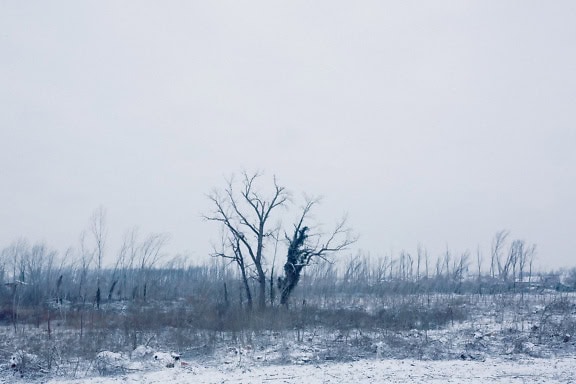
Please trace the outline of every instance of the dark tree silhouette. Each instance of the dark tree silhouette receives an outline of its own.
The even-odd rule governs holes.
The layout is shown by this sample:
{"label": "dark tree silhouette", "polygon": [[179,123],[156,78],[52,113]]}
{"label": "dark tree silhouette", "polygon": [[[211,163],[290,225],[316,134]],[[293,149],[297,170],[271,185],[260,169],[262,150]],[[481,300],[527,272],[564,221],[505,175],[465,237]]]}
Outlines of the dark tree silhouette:
{"label": "dark tree silhouette", "polygon": [[280,186],[274,177],[272,192],[266,198],[264,192],[256,188],[256,181],[261,175],[257,173],[251,174],[244,172],[240,183],[235,183],[233,179],[228,180],[224,195],[216,191],[208,196],[215,208],[212,214],[203,216],[206,220],[220,222],[224,230],[224,236],[221,249],[214,252],[214,256],[231,259],[236,263],[241,273],[248,300],[248,306],[252,306],[252,297],[248,280],[252,271],[255,276],[258,286],[258,306],[263,309],[266,305],[266,259],[264,253],[265,243],[272,237],[275,230],[270,227],[269,221],[276,208],[284,206],[289,196],[284,187]]}
{"label": "dark tree silhouette", "polygon": [[304,224],[312,208],[319,201],[316,199],[307,201],[304,207],[298,223],[294,226],[294,232],[292,237],[286,236],[288,243],[287,259],[284,265],[284,276],[278,278],[278,288],[280,291],[280,303],[285,306],[288,306],[290,296],[300,280],[303,269],[316,259],[328,261],[327,257],[332,254],[345,250],[351,245],[356,242],[357,238],[352,235],[351,229],[347,227],[347,221],[346,217],[337,223],[333,231],[327,235],[317,234],[311,233],[310,228]]}

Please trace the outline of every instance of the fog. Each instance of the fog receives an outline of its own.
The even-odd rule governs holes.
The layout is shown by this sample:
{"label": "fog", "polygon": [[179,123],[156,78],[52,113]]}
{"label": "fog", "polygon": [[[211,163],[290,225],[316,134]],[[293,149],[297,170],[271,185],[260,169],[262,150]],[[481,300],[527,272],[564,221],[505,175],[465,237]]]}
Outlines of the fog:
{"label": "fog", "polygon": [[141,233],[170,233],[166,254],[187,254],[200,263],[207,260],[219,227],[200,218],[212,208],[205,194],[224,186],[225,179],[244,170],[264,172],[263,182],[274,176],[298,198],[304,194],[325,196],[315,217],[328,225],[345,213],[360,238],[353,252],[361,251],[377,257],[425,247],[431,256],[480,248],[487,253],[496,230],[508,229],[513,237],[537,244],[537,264],[547,268],[573,266],[576,246],[576,168],[576,115],[576,4],[571,1],[438,1],[365,1],[358,3],[339,1],[242,2],[60,1],[1,2],[0,8],[0,248],[19,238],[42,241],[61,251],[76,244],[96,208],[106,208],[108,232],[107,257],[115,255],[125,231],[137,226]]}

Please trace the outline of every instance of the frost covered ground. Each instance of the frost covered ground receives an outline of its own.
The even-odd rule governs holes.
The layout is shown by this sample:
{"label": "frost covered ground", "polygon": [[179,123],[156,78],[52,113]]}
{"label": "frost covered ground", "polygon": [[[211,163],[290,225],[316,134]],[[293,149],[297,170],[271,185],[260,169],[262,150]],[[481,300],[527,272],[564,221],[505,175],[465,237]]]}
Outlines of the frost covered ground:
{"label": "frost covered ground", "polygon": [[[99,367],[99,360],[95,358],[90,367],[83,367],[75,377],[47,375],[28,376],[20,377],[7,368],[0,373],[0,383],[99,384],[141,383],[145,384],[242,383],[421,383],[576,383],[576,355],[573,342],[538,344],[531,343],[524,334],[505,329],[499,332],[487,330],[482,331],[465,328],[460,324],[448,329],[429,333],[427,342],[423,333],[413,331],[395,335],[405,341],[401,348],[422,348],[423,359],[405,358],[399,359],[389,357],[398,354],[393,344],[384,342],[352,348],[341,347],[340,351],[347,351],[352,354],[349,361],[330,361],[321,346],[326,344],[306,337],[301,341],[286,342],[286,334],[276,345],[267,341],[266,348],[255,347],[247,344],[243,347],[224,347],[215,351],[210,355],[188,352],[179,361],[169,361],[169,354],[163,353],[161,359],[154,359],[159,353],[148,350],[142,352],[137,356],[127,357],[113,352],[102,354],[104,365]],[[426,356],[439,351],[450,351],[441,355],[441,360],[432,360]],[[354,338],[350,338],[348,344],[354,344]],[[334,341],[339,344],[347,344],[342,341]]]}
{"label": "frost covered ground", "polygon": [[[189,327],[180,329],[163,328],[142,336],[148,346],[140,345],[135,349],[127,347],[125,342],[113,343],[108,341],[122,338],[122,331],[108,330],[104,333],[86,334],[79,344],[75,331],[69,328],[55,328],[48,340],[42,327],[23,327],[17,334],[10,326],[0,329],[3,342],[0,355],[6,363],[0,365],[0,383],[101,384],[130,383],[169,383],[173,384],[206,383],[484,383],[576,383],[576,306],[573,295],[551,296],[544,303],[536,296],[520,302],[489,297],[474,305],[462,304],[470,316],[460,321],[454,320],[434,329],[399,329],[343,326],[336,328],[306,322],[297,328],[277,330],[243,330],[232,332],[206,332]],[[21,372],[10,367],[9,361],[16,349],[35,354],[39,363],[30,357],[28,366]],[[102,341],[107,336],[106,348],[89,346],[90,342]]]}
{"label": "frost covered ground", "polygon": [[169,368],[153,371],[134,373],[112,377],[93,377],[74,380],[50,380],[49,384],[95,384],[134,383],[150,384],[163,383],[179,384],[198,383],[352,383],[360,384],[369,383],[545,383],[576,383],[576,357],[548,359],[526,358],[521,360],[489,359],[482,361],[459,361],[379,360],[375,359],[344,363],[334,363],[291,365],[273,365],[253,367],[239,366],[206,367],[192,366]]}

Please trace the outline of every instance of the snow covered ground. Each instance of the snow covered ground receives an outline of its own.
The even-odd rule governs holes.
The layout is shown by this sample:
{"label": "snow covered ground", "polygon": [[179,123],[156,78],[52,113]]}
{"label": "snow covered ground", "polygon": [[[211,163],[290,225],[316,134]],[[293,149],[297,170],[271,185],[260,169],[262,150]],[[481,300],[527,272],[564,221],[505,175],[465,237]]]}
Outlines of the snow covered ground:
{"label": "snow covered ground", "polygon": [[[74,328],[53,328],[51,338],[47,338],[42,327],[24,326],[16,332],[10,327],[0,328],[0,383],[100,384],[133,383],[155,384],[224,383],[466,383],[576,383],[576,297],[563,295],[559,298],[551,296],[548,304],[541,305],[541,296],[530,297],[531,301],[522,300],[522,306],[504,300],[507,296],[481,297],[476,305],[465,304],[470,316],[428,330],[408,329],[402,330],[368,327],[360,329],[343,326],[330,328],[319,325],[305,323],[294,329],[268,330],[264,329],[229,332],[202,331],[192,327],[156,329],[139,336],[148,343],[132,349],[126,346],[122,330],[107,330],[109,338],[103,341],[103,333],[85,334],[80,345]],[[21,369],[12,367],[14,353],[20,350],[23,356],[33,355]],[[114,349],[104,350],[91,344],[96,342]]]}
{"label": "snow covered ground", "polygon": [[[273,365],[249,367],[240,365],[215,367],[192,366],[169,368],[153,371],[139,372],[113,377],[94,377],[72,380],[50,380],[48,384],[100,384],[131,383],[154,384],[166,383],[175,384],[220,383],[351,383],[359,384],[372,383],[558,383],[576,383],[576,356],[574,357],[543,359],[527,358],[523,359],[472,361],[449,360],[437,361],[402,360],[384,360],[370,359],[346,363],[332,363],[293,365]],[[0,381],[5,384],[10,381]]]}

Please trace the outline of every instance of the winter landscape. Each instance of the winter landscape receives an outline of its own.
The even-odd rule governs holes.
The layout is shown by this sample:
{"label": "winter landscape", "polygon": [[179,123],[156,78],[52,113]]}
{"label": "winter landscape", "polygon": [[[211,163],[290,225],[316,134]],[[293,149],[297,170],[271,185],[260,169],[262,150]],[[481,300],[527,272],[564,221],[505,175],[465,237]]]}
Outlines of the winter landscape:
{"label": "winter landscape", "polygon": [[[98,270],[73,268],[51,269],[49,256],[37,247],[6,248],[3,255],[24,256],[26,283],[3,286],[1,382],[76,383],[257,383],[420,382],[480,383],[489,381],[507,383],[568,383],[576,380],[576,269],[544,274],[524,269],[532,257],[528,247],[519,248],[517,240],[509,241],[507,232],[497,232],[487,264],[495,267],[474,273],[468,254],[455,257],[448,253],[432,267],[424,252],[371,262],[368,257],[348,257],[345,263],[318,263],[308,265],[286,306],[273,298],[281,289],[269,288],[264,308],[250,308],[245,295],[258,287],[252,278],[246,292],[237,269],[217,258],[212,265],[200,267],[159,266],[142,271],[120,266],[114,270]],[[107,293],[98,301],[87,292],[97,292],[98,279]],[[135,247],[135,256],[141,257],[143,248]]]}
{"label": "winter landscape", "polygon": [[[576,268],[542,272],[534,269],[536,246],[513,236],[508,230],[498,231],[484,250],[479,246],[474,256],[468,251],[457,253],[447,249],[443,255],[433,258],[424,247],[380,257],[350,251],[358,239],[345,216],[329,227],[318,222],[315,213],[321,200],[307,198],[298,206],[278,180],[258,173],[243,172],[206,196],[212,208],[202,216],[205,223],[220,229],[221,243],[215,243],[208,262],[200,265],[180,256],[168,258],[162,252],[168,238],[160,233],[141,237],[137,230],[127,232],[113,262],[104,263],[107,235],[106,209],[96,209],[77,247],[70,247],[63,257],[43,243],[31,244],[22,239],[1,250],[0,265],[4,284],[0,287],[2,379],[8,382],[93,383],[138,382],[144,383],[307,382],[455,382],[570,382],[575,378],[576,349]],[[292,218],[289,225],[272,224],[279,213]]]}
{"label": "winter landscape", "polygon": [[0,384],[380,383],[576,383],[576,44],[576,2],[516,0],[309,1],[151,0],[4,0],[0,2]]}
{"label": "winter landscape", "polygon": [[[422,327],[409,329],[412,324],[393,330],[358,324],[351,318],[331,330],[322,325],[302,324],[296,329],[274,330],[247,330],[232,332],[166,329],[141,333],[150,341],[149,346],[140,345],[133,349],[119,345],[124,336],[119,334],[113,351],[88,350],[73,345],[79,338],[64,330],[54,330],[51,342],[45,338],[45,327],[22,329],[22,339],[13,335],[13,329],[5,329],[3,353],[13,349],[14,345],[25,346],[36,353],[21,366],[11,367],[9,357],[6,353],[0,383],[32,382],[60,384],[85,383],[258,383],[341,383],[346,382],[369,383],[389,382],[398,383],[486,383],[568,383],[576,381],[576,343],[568,332],[574,332],[576,312],[573,294],[549,292],[528,298],[533,301],[526,313],[517,313],[515,309],[506,310],[498,305],[486,305],[479,314],[470,301],[507,300],[502,297],[445,297],[441,300],[467,300],[466,309],[476,312],[470,316],[461,314],[459,319],[440,327]],[[512,294],[505,305],[518,304]],[[101,337],[98,333],[88,332],[86,337]]]}

